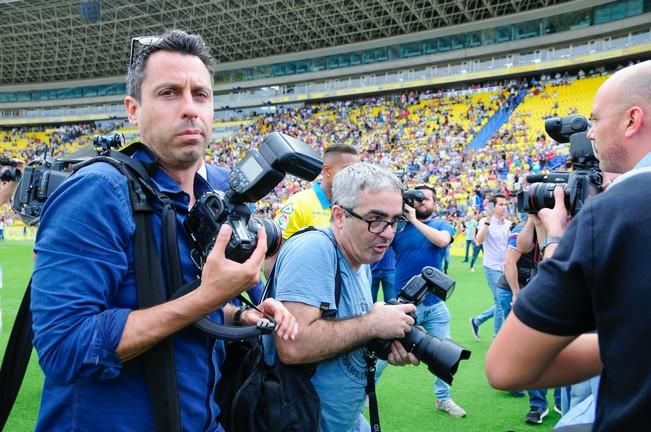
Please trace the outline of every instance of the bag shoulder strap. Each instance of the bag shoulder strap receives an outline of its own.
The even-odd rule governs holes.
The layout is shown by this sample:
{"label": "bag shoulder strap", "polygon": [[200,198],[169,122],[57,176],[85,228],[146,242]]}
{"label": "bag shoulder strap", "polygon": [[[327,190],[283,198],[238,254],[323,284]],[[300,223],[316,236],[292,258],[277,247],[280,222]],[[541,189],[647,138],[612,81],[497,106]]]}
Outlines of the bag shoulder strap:
{"label": "bag shoulder strap", "polygon": [[0,431],[3,430],[9,417],[17,396],[26,372],[32,350],[33,331],[32,330],[32,319],[30,311],[31,285],[31,278],[25,292],[15,319],[7,345],[0,369]]}
{"label": "bag shoulder strap", "polygon": [[[136,227],[134,235],[134,255],[138,306],[143,309],[164,303],[169,297],[169,291],[179,287],[182,281],[180,263],[176,241],[176,224],[173,206],[170,199],[160,191],[150,176],[150,172],[142,162],[123,153],[111,151],[108,156],[98,156],[75,166],[75,170],[95,162],[106,162],[113,166],[127,178],[130,199]],[[172,338],[168,337],[142,354],[146,378],[150,395],[153,416],[156,430],[160,432],[176,432],[181,431],[180,409],[179,405],[177,380]],[[163,235],[162,248],[166,264],[164,275],[152,225],[151,217],[154,211],[154,200],[159,201],[163,206],[162,216]]]}
{"label": "bag shoulder strap", "polygon": [[[290,236],[288,240],[307,232],[316,231],[323,233],[331,242],[335,249],[336,264],[335,275],[335,285],[334,289],[335,293],[335,307],[338,308],[341,295],[342,283],[339,254],[339,248],[335,240],[325,232],[312,226],[308,226],[296,232]],[[276,267],[276,262],[274,265],[270,273],[266,283],[262,297],[263,300],[269,297],[273,290]],[[324,305],[326,306],[321,308],[322,312],[322,317],[327,318],[334,318],[337,309],[333,310],[328,307],[330,305]]]}

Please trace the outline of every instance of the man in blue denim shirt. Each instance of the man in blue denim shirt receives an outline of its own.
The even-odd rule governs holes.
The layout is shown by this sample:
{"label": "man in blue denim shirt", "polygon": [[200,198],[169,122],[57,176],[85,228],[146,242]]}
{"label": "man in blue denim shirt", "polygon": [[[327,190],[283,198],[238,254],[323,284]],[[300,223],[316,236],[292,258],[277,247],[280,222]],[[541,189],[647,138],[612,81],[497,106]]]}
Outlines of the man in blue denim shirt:
{"label": "man in blue denim shirt", "polygon": [[[214,61],[200,37],[175,30],[143,49],[130,66],[128,80],[129,94],[124,101],[129,120],[139,128],[141,138],[148,150],[141,151],[134,156],[146,163],[157,161],[152,174],[153,182],[173,201],[177,215],[177,237],[184,283],[201,278],[201,284],[196,290],[180,298],[147,309],[137,310],[133,239],[135,228],[126,180],[116,169],[106,163],[95,163],[79,171],[57,189],[44,206],[35,248],[36,255],[31,309],[33,316],[34,342],[45,379],[37,430],[87,430],[142,431],[154,429],[152,409],[140,354],[171,335],[173,341],[181,421],[184,431],[223,431],[217,420],[219,410],[213,396],[224,354],[223,345],[186,326],[207,314],[222,322],[231,320],[236,308],[222,305],[257,282],[265,251],[265,233],[260,229],[258,246],[249,259],[242,264],[226,259],[224,252],[232,230],[224,224],[201,273],[190,260],[189,242],[181,225],[188,210],[203,192],[227,187],[226,170],[203,164],[204,151],[211,138],[213,117],[212,72]],[[296,322],[277,301],[263,303],[263,309],[280,320],[278,337],[292,339],[296,332]],[[161,217],[154,211],[152,225],[159,247],[161,240]],[[246,322],[255,322],[260,315],[250,311],[241,318]]]}

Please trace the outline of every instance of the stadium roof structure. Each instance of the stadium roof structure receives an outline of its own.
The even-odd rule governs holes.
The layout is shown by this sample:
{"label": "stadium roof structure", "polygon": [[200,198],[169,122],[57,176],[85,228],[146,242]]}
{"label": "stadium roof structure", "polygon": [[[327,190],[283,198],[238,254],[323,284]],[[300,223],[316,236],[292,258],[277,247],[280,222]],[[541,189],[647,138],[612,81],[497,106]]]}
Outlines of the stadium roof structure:
{"label": "stadium roof structure", "polygon": [[565,3],[568,0],[212,0],[80,0],[0,0],[0,85],[23,84],[111,77],[125,75],[131,37],[158,34],[169,28],[180,28],[202,35],[220,62],[232,62],[365,42],[470,23]]}

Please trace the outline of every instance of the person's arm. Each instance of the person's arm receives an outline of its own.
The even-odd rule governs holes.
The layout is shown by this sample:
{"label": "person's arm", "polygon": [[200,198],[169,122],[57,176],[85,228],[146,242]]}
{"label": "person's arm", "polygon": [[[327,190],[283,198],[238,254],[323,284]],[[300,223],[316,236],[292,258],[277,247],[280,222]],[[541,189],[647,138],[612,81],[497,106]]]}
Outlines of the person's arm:
{"label": "person's arm", "polygon": [[438,247],[443,248],[447,247],[452,241],[452,237],[448,231],[436,229],[421,221],[416,217],[414,208],[413,208],[405,204],[405,213],[406,217],[410,223],[432,243]]}
{"label": "person's arm", "polygon": [[557,387],[582,381],[600,373],[603,367],[600,358],[597,334],[586,334],[579,336],[557,336],[541,332],[527,326],[512,312],[489,348],[485,363],[486,372],[489,382],[495,389],[514,390]]}
{"label": "person's arm", "polygon": [[[240,313],[240,323],[244,325],[255,325],[262,320],[266,320],[265,314],[275,319],[276,325],[275,332],[278,337],[285,340],[294,340],[298,330],[298,325],[295,318],[282,303],[272,298],[267,298],[260,304],[256,306],[261,312],[253,308],[247,308]],[[228,303],[224,308],[225,322],[232,325],[235,314],[240,308]]]}
{"label": "person's arm", "polygon": [[19,183],[15,181],[10,181],[5,183],[0,190],[0,206],[8,203],[11,199]]}
{"label": "person's arm", "polygon": [[534,245],[534,241],[536,229],[535,221],[536,217],[535,215],[529,215],[529,216],[524,226],[518,235],[516,243],[516,249],[522,254],[529,253],[533,249]]}
{"label": "person's arm", "polygon": [[17,175],[16,180],[9,181],[4,184],[0,190],[0,206],[8,203],[11,199],[13,195],[16,190],[19,183],[20,176],[24,170],[25,165],[25,161],[18,159],[12,159],[15,164],[17,171]]}
{"label": "person's arm", "polygon": [[518,274],[517,263],[522,255],[518,250],[510,247],[506,250],[505,259],[503,266],[504,268],[504,276],[513,294],[514,299],[519,295],[520,289],[518,278]]}
{"label": "person's arm", "polygon": [[194,322],[218,308],[257,282],[260,268],[266,249],[266,235],[263,227],[258,230],[258,243],[251,257],[242,264],[225,258],[225,251],[233,231],[228,224],[223,224],[219,232],[213,248],[208,256],[202,272],[201,283],[197,289],[180,298],[151,308],[133,311],[129,314],[118,345],[115,350],[122,363],[141,354],[163,339]]}
{"label": "person's arm", "polygon": [[[555,203],[554,208],[550,209],[545,208],[539,211],[538,216],[544,228],[547,237],[540,240],[541,244],[548,243],[543,249],[543,259],[547,259],[552,256],[557,248],[560,239],[564,234],[567,229],[570,220],[570,216],[564,204],[564,191],[562,187],[558,186],[554,189],[554,195]],[[553,242],[549,243],[552,238]]]}
{"label": "person's arm", "polygon": [[407,314],[415,311],[415,306],[410,304],[400,305],[388,305],[376,303],[368,314],[352,318],[339,320],[323,319],[321,309],[306,304],[295,302],[284,302],[285,306],[296,319],[301,330],[294,341],[286,341],[276,337],[276,345],[279,357],[284,364],[298,364],[318,362],[360,347],[373,338],[392,339],[398,339],[404,337],[414,323],[413,318]]}
{"label": "person's arm", "polygon": [[482,245],[489,231],[489,227],[492,217],[492,213],[488,210],[486,210],[486,216],[479,221],[477,228],[477,232],[475,236],[475,244],[478,246]]}
{"label": "person's arm", "polygon": [[240,291],[250,287],[257,279],[265,248],[264,231],[258,233],[261,245],[247,262],[240,264],[224,259],[224,247],[230,234],[230,228],[224,227],[204,269],[202,284],[198,289],[183,297],[145,310],[133,310],[136,300],[135,278],[129,272],[133,265],[133,236],[135,228],[127,187],[123,176],[107,165],[99,164],[84,169],[57,188],[44,207],[35,248],[36,259],[32,282],[32,307],[34,342],[44,374],[55,382],[65,384],[81,379],[107,379],[118,375],[124,361],[134,357],[179,329],[214,311]]}

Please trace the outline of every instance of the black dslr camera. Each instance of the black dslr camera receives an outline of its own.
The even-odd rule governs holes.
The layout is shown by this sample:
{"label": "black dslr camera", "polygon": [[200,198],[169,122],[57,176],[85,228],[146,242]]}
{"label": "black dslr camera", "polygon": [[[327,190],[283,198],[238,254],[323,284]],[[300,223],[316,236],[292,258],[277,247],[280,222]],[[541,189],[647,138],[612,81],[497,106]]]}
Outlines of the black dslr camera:
{"label": "black dslr camera", "polygon": [[536,213],[543,208],[553,208],[555,203],[553,191],[557,185],[563,187],[565,194],[565,206],[573,217],[579,212],[588,198],[603,191],[603,181],[598,159],[595,157],[590,140],[586,137],[589,124],[587,119],[580,115],[546,119],[545,128],[548,135],[556,141],[560,143],[570,142],[570,153],[573,169],[572,173],[562,172],[554,172],[544,175],[532,175],[525,177],[529,185],[527,189],[517,194],[517,207],[519,212]]}
{"label": "black dslr camera", "polygon": [[[414,325],[411,330],[399,341],[408,352],[412,352],[419,360],[427,364],[429,371],[450,385],[458,368],[459,361],[468,359],[471,353],[451,340],[442,340],[427,333]],[[410,304],[419,305],[425,298],[427,294],[432,293],[444,301],[451,297],[456,282],[442,272],[433,267],[423,267],[420,275],[413,276],[401,290],[395,299],[390,300],[387,304]],[[368,344],[368,349],[373,352],[379,357],[386,360],[391,350],[391,340],[375,339]],[[416,316],[412,315],[415,321]]]}
{"label": "black dslr camera", "polygon": [[266,136],[259,150],[250,151],[235,167],[229,175],[230,189],[225,193],[218,191],[209,192],[200,197],[190,211],[184,222],[184,227],[193,244],[192,257],[196,265],[201,268],[213,247],[219,230],[224,223],[231,225],[233,232],[225,253],[226,257],[237,262],[244,262],[250,257],[257,244],[257,231],[260,226],[264,227],[267,239],[267,256],[273,256],[278,250],[282,240],[280,227],[273,220],[251,217],[251,211],[246,203],[256,202],[270,192],[288,173],[309,181],[314,180],[321,171],[323,163],[316,153],[307,145],[296,139],[278,132],[274,132]]}
{"label": "black dslr camera", "polygon": [[0,181],[5,182],[15,181],[19,181],[22,175],[21,171],[17,167],[17,163],[13,160],[7,157],[0,157],[0,166],[5,167],[0,175]]}
{"label": "black dslr camera", "polygon": [[410,207],[414,207],[415,202],[421,203],[425,198],[424,194],[421,190],[413,189],[409,189],[403,193],[403,203],[410,206]]}
{"label": "black dslr camera", "polygon": [[18,213],[25,224],[30,225],[38,224],[42,208],[48,196],[72,174],[72,167],[76,164],[96,155],[107,155],[112,148],[120,148],[124,142],[122,135],[116,134],[111,136],[98,136],[93,139],[94,151],[83,148],[79,152],[62,159],[57,159],[51,156],[47,156],[47,150],[42,157],[32,162],[24,169],[24,173],[13,198],[12,209]]}

